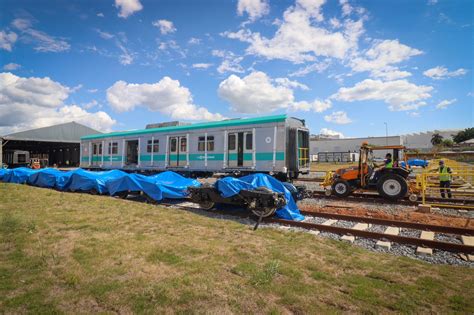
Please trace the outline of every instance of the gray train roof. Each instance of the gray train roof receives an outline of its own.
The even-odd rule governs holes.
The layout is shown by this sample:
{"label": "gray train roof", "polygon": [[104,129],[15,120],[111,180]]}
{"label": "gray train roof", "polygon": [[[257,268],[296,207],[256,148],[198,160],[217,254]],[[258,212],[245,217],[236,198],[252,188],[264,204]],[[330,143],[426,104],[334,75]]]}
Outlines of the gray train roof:
{"label": "gray train roof", "polygon": [[99,134],[99,131],[75,122],[71,122],[62,124],[19,132],[6,135],[1,137],[5,140],[32,141],[53,142],[80,143],[81,137],[93,134]]}
{"label": "gray train roof", "polygon": [[288,120],[295,121],[299,121],[302,126],[303,122],[295,118],[288,117],[284,114],[285,115],[279,115],[259,117],[238,119],[233,119],[218,121],[211,122],[199,123],[188,125],[156,128],[139,130],[116,132],[108,133],[106,134],[90,135],[82,137],[81,140],[87,140],[103,138],[127,136],[145,134],[163,132],[183,131],[199,129],[214,128],[255,124],[260,124],[276,122],[283,122]]}

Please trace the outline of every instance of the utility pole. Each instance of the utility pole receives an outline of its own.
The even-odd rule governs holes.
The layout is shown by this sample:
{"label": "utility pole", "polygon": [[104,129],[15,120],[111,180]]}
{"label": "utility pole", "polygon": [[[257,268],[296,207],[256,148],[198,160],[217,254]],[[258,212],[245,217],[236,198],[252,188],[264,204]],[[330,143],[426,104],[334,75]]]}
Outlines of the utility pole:
{"label": "utility pole", "polygon": [[3,168],[3,140],[0,136],[0,169]]}
{"label": "utility pole", "polygon": [[387,122],[384,122],[386,131],[386,144],[388,147],[388,126]]}

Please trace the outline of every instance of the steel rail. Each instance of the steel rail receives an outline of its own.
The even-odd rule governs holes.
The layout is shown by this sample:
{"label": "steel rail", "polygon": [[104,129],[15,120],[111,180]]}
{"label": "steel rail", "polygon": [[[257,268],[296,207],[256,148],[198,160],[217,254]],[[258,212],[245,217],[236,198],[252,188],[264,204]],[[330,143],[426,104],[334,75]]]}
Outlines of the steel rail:
{"label": "steel rail", "polygon": [[345,235],[349,235],[373,239],[383,239],[395,242],[401,244],[407,244],[443,250],[456,253],[474,254],[474,246],[431,240],[395,235],[367,231],[365,230],[356,230],[351,228],[347,228],[298,221],[293,221],[281,219],[270,218],[264,220],[264,222],[273,223],[311,229]]}
{"label": "steel rail", "polygon": [[474,236],[474,229],[460,227],[456,227],[436,225],[413,222],[393,220],[389,219],[374,218],[362,216],[357,216],[333,213],[323,212],[303,211],[299,211],[304,215],[327,218],[349,221],[360,222],[383,225],[386,226],[391,226],[409,228],[429,231],[443,233],[461,235]]}

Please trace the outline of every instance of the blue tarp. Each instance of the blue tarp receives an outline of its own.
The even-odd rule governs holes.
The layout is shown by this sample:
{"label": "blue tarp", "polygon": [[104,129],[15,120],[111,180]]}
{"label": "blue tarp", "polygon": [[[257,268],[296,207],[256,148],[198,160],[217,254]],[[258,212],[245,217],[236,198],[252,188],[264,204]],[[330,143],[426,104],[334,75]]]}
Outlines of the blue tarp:
{"label": "blue tarp", "polygon": [[4,179],[6,176],[10,171],[11,170],[7,169],[0,168],[0,181],[4,181]]}
{"label": "blue tarp", "polygon": [[259,187],[265,187],[270,189],[275,192],[284,194],[287,204],[276,211],[276,216],[283,219],[300,221],[304,219],[304,216],[300,214],[300,212],[289,190],[279,181],[273,177],[265,174],[258,173],[238,178],[226,177],[217,181],[215,185],[216,189],[218,190],[222,197],[227,198],[236,195],[242,190],[254,190]]}
{"label": "blue tarp", "polygon": [[[428,166],[429,163],[425,160],[419,159],[409,159],[408,161],[408,165],[411,166],[417,166],[424,167]],[[405,162],[403,161],[400,163],[402,167],[405,167]]]}
{"label": "blue tarp", "polygon": [[148,195],[151,198],[157,201],[167,198],[174,199],[180,199],[186,197],[188,192],[187,191],[188,187],[193,186],[200,186],[200,183],[196,180],[186,178],[176,173],[169,171],[151,176],[146,176],[138,174],[131,174],[127,176],[118,177],[107,181],[106,185],[109,192],[112,195],[125,191],[142,191]]}
{"label": "blue tarp", "polygon": [[30,175],[27,182],[31,185],[40,187],[49,188],[54,188],[56,187],[57,179],[63,172],[59,170],[51,168],[46,168],[48,169],[42,169]]}
{"label": "blue tarp", "polygon": [[23,167],[19,167],[21,168],[18,168],[6,170],[7,171],[3,177],[2,181],[12,183],[17,183],[22,184],[27,182],[30,175],[34,174],[38,172],[38,170],[34,170],[29,168]]}
{"label": "blue tarp", "polygon": [[104,194],[108,193],[106,185],[107,181],[128,175],[128,174],[119,170],[103,171],[96,172],[88,171],[82,169],[78,169],[72,172],[69,178],[62,186],[62,190],[79,191],[92,191],[94,190],[100,194]]}

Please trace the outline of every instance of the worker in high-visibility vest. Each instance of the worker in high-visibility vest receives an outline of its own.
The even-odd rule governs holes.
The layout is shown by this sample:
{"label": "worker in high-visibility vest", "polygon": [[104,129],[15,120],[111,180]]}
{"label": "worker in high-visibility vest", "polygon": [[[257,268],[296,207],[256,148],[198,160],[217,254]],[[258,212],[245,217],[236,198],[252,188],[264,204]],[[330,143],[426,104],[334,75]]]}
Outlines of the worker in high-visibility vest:
{"label": "worker in high-visibility vest", "polygon": [[380,172],[384,169],[389,169],[393,168],[393,164],[392,155],[389,153],[387,153],[384,160],[384,164],[380,166],[376,165],[375,164],[376,167],[372,173],[371,177],[370,175],[370,180],[378,180],[378,179],[380,176]]}
{"label": "worker in high-visibility vest", "polygon": [[451,184],[451,174],[452,172],[450,168],[446,166],[443,160],[440,160],[439,165],[439,170],[440,190],[441,196],[442,198],[446,198],[446,193],[448,196],[448,198],[452,198],[451,189],[450,190]]}

